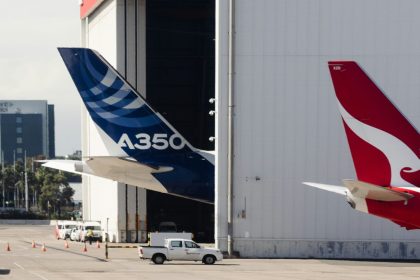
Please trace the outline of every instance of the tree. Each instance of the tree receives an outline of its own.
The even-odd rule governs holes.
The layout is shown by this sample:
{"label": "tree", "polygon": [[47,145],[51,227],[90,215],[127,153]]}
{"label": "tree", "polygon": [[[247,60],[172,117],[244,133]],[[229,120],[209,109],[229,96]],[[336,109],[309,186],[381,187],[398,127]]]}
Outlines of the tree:
{"label": "tree", "polygon": [[41,167],[36,172],[35,176],[40,186],[39,206],[50,215],[52,209],[60,215],[61,205],[71,202],[71,198],[75,191],[68,185],[68,180],[66,174],[62,172],[47,168]]}
{"label": "tree", "polygon": [[51,213],[51,209],[53,206],[55,210],[55,208],[59,202],[59,201],[56,200],[59,198],[60,194],[59,186],[54,184],[46,184],[48,185],[43,185],[41,188],[41,193],[39,197],[39,203],[40,207],[50,215]]}
{"label": "tree", "polygon": [[62,199],[67,205],[71,203],[72,202],[72,198],[75,192],[75,190],[69,186],[64,186],[61,191],[61,195]]}
{"label": "tree", "polygon": [[[74,190],[69,186],[68,182],[71,175],[68,173],[48,168],[38,167],[34,173],[29,167],[26,171],[29,189],[28,199],[34,201],[33,205],[38,205],[38,208],[46,212],[50,215],[52,211],[60,216],[61,206],[71,205]],[[4,198],[5,202],[5,206],[14,207],[22,207],[25,195],[25,176],[24,165],[18,161],[15,165],[10,165],[6,166],[0,170],[0,181],[5,189],[5,193]],[[2,198],[2,188],[0,194]],[[2,201],[0,201],[0,206],[2,206]],[[31,167],[31,164],[26,165]]]}
{"label": "tree", "polygon": [[14,196],[16,189],[19,184],[19,176],[18,178],[17,173],[15,170],[14,166],[9,165],[5,167],[2,171],[3,175],[3,181],[5,188],[5,196],[6,204],[9,206],[16,206],[18,205],[14,205]]}

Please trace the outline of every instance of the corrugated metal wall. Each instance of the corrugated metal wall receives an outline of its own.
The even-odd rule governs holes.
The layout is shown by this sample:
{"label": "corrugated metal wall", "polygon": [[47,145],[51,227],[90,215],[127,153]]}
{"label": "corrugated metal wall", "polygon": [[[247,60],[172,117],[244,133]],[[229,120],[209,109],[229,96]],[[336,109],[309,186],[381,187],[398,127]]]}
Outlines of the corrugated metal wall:
{"label": "corrugated metal wall", "polygon": [[[108,0],[82,21],[82,45],[99,51],[111,64],[123,74],[127,76],[127,80],[133,85],[138,87],[139,91],[145,94],[145,67],[144,38],[145,22],[144,18],[145,10],[144,1],[138,1],[138,18],[142,17],[142,32],[138,31],[138,39],[140,43],[134,45],[135,35],[135,0],[127,0],[127,20],[125,25],[124,0]],[[134,242],[136,237],[136,218],[138,217],[139,232],[137,236],[143,242],[146,237],[145,231],[146,221],[146,190],[137,188],[137,207],[136,203],[136,187],[97,177],[83,176],[83,216],[85,220],[100,220],[105,230],[108,218],[108,225],[110,241],[117,242]],[[100,130],[91,119],[83,105],[82,116],[82,148],[84,157],[109,155],[113,148],[113,141]],[[138,64],[135,60],[134,51],[138,51]],[[127,38],[123,37],[125,28],[127,29]],[[128,60],[124,58],[127,51]]]}
{"label": "corrugated metal wall", "polygon": [[[300,183],[306,181],[340,184],[343,178],[356,178],[327,66],[327,60],[356,60],[378,84],[393,102],[416,126],[420,128],[420,35],[419,1],[367,0],[346,1],[342,0],[236,0],[235,21],[236,26],[234,56],[235,61],[234,90],[235,97],[234,228],[235,248],[242,256],[261,257],[417,258],[420,254],[420,243],[403,243],[407,241],[420,241],[420,232],[404,230],[388,221],[355,211],[348,206],[343,197],[306,187]],[[216,240],[223,250],[226,245],[226,205],[227,85],[227,71],[228,1],[217,1],[216,94],[218,103],[217,126],[217,213]],[[364,241],[379,241],[372,244]]]}

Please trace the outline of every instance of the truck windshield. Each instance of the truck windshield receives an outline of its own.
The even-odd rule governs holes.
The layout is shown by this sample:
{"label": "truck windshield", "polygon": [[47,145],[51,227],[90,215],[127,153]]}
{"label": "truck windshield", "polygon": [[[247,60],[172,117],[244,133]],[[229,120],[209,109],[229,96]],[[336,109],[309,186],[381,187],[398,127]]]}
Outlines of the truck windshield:
{"label": "truck windshield", "polygon": [[72,229],[77,227],[77,225],[65,225],[65,228],[68,229]]}
{"label": "truck windshield", "polygon": [[101,227],[99,226],[86,226],[85,229],[87,230],[91,229],[92,230],[96,230],[100,231],[101,229]]}

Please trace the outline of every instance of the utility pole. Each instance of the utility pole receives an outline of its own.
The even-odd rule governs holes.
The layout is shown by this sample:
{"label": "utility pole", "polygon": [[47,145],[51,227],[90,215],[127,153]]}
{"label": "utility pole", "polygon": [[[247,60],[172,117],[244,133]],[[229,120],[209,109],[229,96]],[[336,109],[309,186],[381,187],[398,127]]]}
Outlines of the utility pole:
{"label": "utility pole", "polygon": [[107,217],[106,220],[106,229],[105,244],[105,256],[107,260],[108,258],[108,244],[109,234],[108,227],[109,221],[109,217]]}
{"label": "utility pole", "polygon": [[1,157],[2,173],[2,207],[5,208],[5,189],[4,174],[5,176],[4,167],[4,153],[2,149],[1,152]]}
{"label": "utility pole", "polygon": [[[17,208],[18,206],[18,187],[15,180],[14,184],[15,188],[14,193],[14,208]],[[16,179],[16,154],[14,149],[13,152],[13,167],[14,173],[13,171],[14,179]]]}
{"label": "utility pole", "polygon": [[24,156],[24,168],[25,190],[25,208],[27,212],[29,211],[29,207],[28,190],[28,180],[27,176],[26,161],[26,151],[25,149]]}
{"label": "utility pole", "polygon": [[[36,190],[34,185],[33,187],[33,198],[32,203],[34,208],[36,205]],[[35,158],[31,157],[31,169],[33,175],[34,173],[34,159]]]}

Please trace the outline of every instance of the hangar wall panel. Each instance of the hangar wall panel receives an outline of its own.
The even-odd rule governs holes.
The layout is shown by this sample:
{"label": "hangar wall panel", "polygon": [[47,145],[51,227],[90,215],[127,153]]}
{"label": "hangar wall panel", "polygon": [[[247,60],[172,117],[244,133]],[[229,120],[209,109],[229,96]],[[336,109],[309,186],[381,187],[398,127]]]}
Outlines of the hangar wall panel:
{"label": "hangar wall panel", "polygon": [[[369,74],[415,126],[420,128],[420,37],[415,33],[420,27],[420,18],[417,12],[420,7],[419,1],[387,1],[285,0],[266,0],[262,1],[236,0],[235,4],[234,75],[235,114],[234,207],[234,249],[247,257],[320,257],[359,258],[363,256],[373,258],[417,258],[420,254],[420,234],[415,231],[407,231],[388,221],[353,210],[348,206],[343,197],[304,186],[300,182],[309,181],[339,185],[344,178],[356,178],[327,66],[328,60],[356,60]],[[216,239],[221,250],[226,248],[226,173],[227,121],[228,1],[217,1],[216,96],[218,102],[217,137],[217,218]],[[404,254],[408,245],[412,254]]]}
{"label": "hangar wall panel", "polygon": [[[109,217],[108,228],[110,235],[110,240],[120,240],[118,228],[118,201],[114,198],[118,197],[118,184],[110,180],[94,177],[83,176],[83,216],[84,220],[100,220],[105,229],[107,220]],[[103,5],[88,17],[83,20],[82,28],[83,40],[83,45],[99,51],[112,65],[116,65],[116,1],[106,1]],[[98,129],[89,116],[83,104],[82,105],[82,150],[84,156],[105,155],[110,155],[99,134]]]}
{"label": "hangar wall panel", "polygon": [[[145,89],[145,55],[144,50],[145,18],[145,1],[138,1],[137,14],[140,24],[137,29],[135,28],[135,1],[107,0],[92,13],[82,21],[82,41],[83,45],[97,51],[122,74],[127,76],[128,81],[144,93]],[[107,217],[110,240],[118,242],[133,242],[136,238],[136,224],[139,225],[138,238],[144,241],[146,237],[145,231],[146,227],[146,191],[133,186],[128,186],[124,184],[101,178],[83,176],[83,212],[84,220],[99,220],[102,224],[102,228],[106,230]],[[94,123],[89,116],[83,104],[82,106],[82,147],[84,156],[102,156],[111,155],[114,148],[111,141]],[[136,30],[138,32],[136,39],[140,42],[137,46],[138,56],[134,55],[134,43]],[[127,9],[124,8],[124,3],[127,3]],[[132,59],[137,56],[138,62]],[[127,16],[125,19],[125,11]]]}
{"label": "hangar wall panel", "polygon": [[215,83],[216,98],[215,107],[216,111],[215,118],[215,151],[215,159],[215,238],[216,247],[224,251],[227,250],[227,190],[226,186],[227,180],[226,174],[227,166],[227,126],[228,120],[227,115],[228,107],[227,102],[228,80],[228,49],[227,44],[228,32],[227,34],[228,16],[227,1],[216,1],[216,24],[215,31],[216,39],[215,58],[216,56],[215,67],[216,71],[215,78]]}

